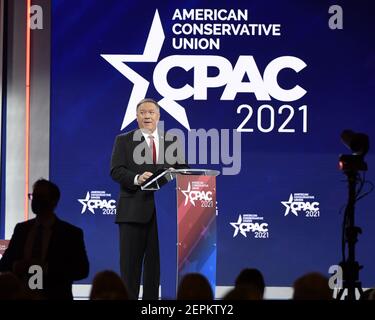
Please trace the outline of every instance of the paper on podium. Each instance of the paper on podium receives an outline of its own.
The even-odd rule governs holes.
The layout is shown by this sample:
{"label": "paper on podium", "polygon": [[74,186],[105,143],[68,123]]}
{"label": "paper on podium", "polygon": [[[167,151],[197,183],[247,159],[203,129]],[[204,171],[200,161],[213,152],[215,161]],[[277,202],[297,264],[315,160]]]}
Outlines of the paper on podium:
{"label": "paper on podium", "polygon": [[177,174],[188,175],[201,175],[216,176],[220,174],[220,172],[216,170],[200,169],[176,169],[172,167],[170,168],[163,168],[158,170],[149,178],[141,185],[141,190],[148,191],[155,191],[160,189],[164,185],[175,178]]}

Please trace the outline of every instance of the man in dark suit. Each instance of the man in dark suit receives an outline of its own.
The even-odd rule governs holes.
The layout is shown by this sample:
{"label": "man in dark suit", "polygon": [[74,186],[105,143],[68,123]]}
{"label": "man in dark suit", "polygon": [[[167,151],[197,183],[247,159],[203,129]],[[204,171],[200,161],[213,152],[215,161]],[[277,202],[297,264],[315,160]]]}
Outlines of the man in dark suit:
{"label": "man in dark suit", "polygon": [[72,292],[72,285],[73,281],[83,279],[87,277],[89,272],[89,264],[85,248],[83,233],[81,229],[74,226],[57,218],[54,212],[60,197],[60,192],[58,187],[50,181],[40,179],[33,185],[33,193],[29,195],[31,202],[32,211],[36,214],[36,218],[17,224],[8,247],[0,261],[0,272],[11,271],[24,280],[27,288],[31,274],[29,274],[29,267],[33,265],[37,265],[41,267],[43,271],[42,286],[39,296],[49,299],[73,299]]}
{"label": "man in dark suit", "polygon": [[166,135],[157,128],[160,117],[160,108],[155,100],[149,99],[144,99],[137,104],[137,120],[139,129],[117,136],[114,144],[111,162],[111,178],[120,185],[120,193],[117,205],[117,214],[116,221],[119,225],[120,241],[120,269],[131,299],[138,299],[141,276],[143,267],[143,300],[158,300],[158,291],[160,280],[160,268],[159,247],[156,212],[153,191],[142,191],[140,185],[146,181],[156,170],[167,167],[187,168],[179,151],[172,160],[167,151],[172,144],[177,143],[177,138]]}

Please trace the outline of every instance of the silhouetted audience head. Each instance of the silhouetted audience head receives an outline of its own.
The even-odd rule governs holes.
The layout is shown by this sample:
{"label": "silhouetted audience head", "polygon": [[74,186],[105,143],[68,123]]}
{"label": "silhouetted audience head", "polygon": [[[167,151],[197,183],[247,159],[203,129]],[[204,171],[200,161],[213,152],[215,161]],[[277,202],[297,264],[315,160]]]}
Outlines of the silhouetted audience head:
{"label": "silhouetted audience head", "polygon": [[209,282],[204,276],[198,273],[191,273],[184,276],[179,285],[177,292],[177,300],[213,300],[213,292]]}
{"label": "silhouetted audience head", "polygon": [[22,283],[17,276],[10,272],[6,272],[4,273],[0,273],[0,300],[14,300],[25,299],[26,297],[26,293],[25,291]]}
{"label": "silhouetted audience head", "polygon": [[33,188],[33,192],[31,196],[31,206],[32,210],[36,215],[41,214],[53,212],[57,205],[60,198],[60,191],[57,185],[47,180],[43,179],[39,179],[34,183]]}
{"label": "silhouetted audience head", "polygon": [[333,300],[333,291],[329,287],[329,279],[321,274],[314,272],[313,273],[309,273],[299,278],[295,281],[293,286],[294,290],[293,299],[296,300]]}
{"label": "silhouetted audience head", "polygon": [[263,299],[265,287],[264,279],[262,273],[258,269],[248,268],[241,271],[237,277],[235,283],[235,287],[238,288],[243,287],[247,289],[248,293],[251,297],[251,299],[255,300],[259,300]]}
{"label": "silhouetted audience head", "polygon": [[91,290],[90,296],[90,300],[128,300],[128,295],[126,287],[123,281],[118,274],[114,272],[109,270],[105,270],[96,274],[94,278]]}
{"label": "silhouetted audience head", "polygon": [[238,286],[240,287],[236,287],[228,292],[223,298],[223,300],[260,300],[262,299],[259,294],[260,293],[255,290],[250,286],[251,287],[242,286]]}

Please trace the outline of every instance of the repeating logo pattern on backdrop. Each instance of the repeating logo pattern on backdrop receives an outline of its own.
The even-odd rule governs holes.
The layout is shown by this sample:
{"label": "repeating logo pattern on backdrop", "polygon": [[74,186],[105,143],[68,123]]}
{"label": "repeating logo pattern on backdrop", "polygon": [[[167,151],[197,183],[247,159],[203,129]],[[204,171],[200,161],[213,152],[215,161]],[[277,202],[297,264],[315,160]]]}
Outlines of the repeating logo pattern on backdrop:
{"label": "repeating logo pattern on backdrop", "polygon": [[112,199],[112,195],[104,191],[87,191],[85,198],[79,199],[78,198],[78,202],[82,205],[81,215],[82,214],[90,212],[94,214],[99,211],[104,215],[111,215],[116,214],[116,200]]}
{"label": "repeating logo pattern on backdrop", "polygon": [[264,217],[260,216],[257,214],[240,214],[238,218],[237,222],[231,222],[230,224],[234,229],[233,238],[237,237],[240,234],[247,238],[247,234],[253,235],[253,238],[257,238],[262,239],[269,238],[270,234],[269,233],[269,224],[264,221]]}
{"label": "repeating logo pattern on backdrop", "polygon": [[305,217],[309,217],[316,218],[320,216],[320,209],[319,207],[320,203],[315,200],[315,196],[311,195],[308,193],[291,193],[287,201],[281,201],[285,208],[284,216],[292,214],[299,217],[299,213],[304,213]]}

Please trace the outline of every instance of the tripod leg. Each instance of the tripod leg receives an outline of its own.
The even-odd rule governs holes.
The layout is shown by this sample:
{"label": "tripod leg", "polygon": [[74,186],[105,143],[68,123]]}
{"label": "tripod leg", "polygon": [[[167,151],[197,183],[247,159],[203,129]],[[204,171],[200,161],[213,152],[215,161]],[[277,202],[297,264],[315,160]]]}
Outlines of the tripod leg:
{"label": "tripod leg", "polygon": [[358,290],[360,294],[359,300],[362,296],[363,294],[363,287],[362,289],[361,285],[358,286]]}

